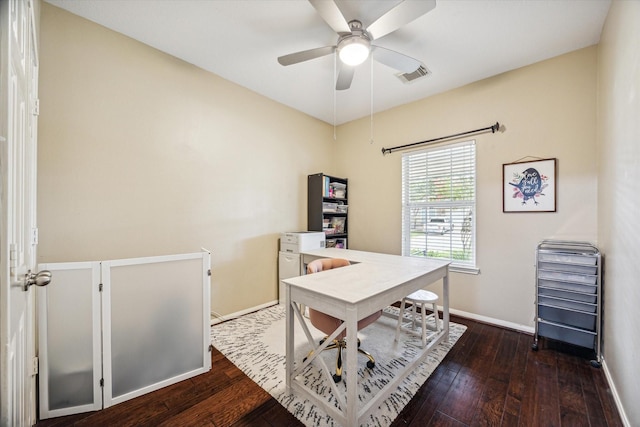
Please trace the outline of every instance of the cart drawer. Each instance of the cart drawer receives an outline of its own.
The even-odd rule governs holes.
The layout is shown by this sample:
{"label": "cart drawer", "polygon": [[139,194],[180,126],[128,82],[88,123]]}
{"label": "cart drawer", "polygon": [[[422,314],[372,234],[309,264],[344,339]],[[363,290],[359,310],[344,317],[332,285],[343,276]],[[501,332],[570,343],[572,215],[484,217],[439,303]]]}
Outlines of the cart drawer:
{"label": "cart drawer", "polygon": [[595,285],[596,283],[597,276],[593,275],[588,275],[573,273],[555,271],[545,270],[539,269],[538,276],[541,279],[546,279],[563,281],[581,284],[591,285]]}
{"label": "cart drawer", "polygon": [[573,264],[568,264],[545,262],[540,261],[539,264],[539,269],[551,270],[561,272],[570,272],[589,275],[595,275],[597,272],[597,266],[589,266]]}
{"label": "cart drawer", "polygon": [[563,289],[548,288],[540,286],[538,289],[538,294],[541,296],[548,296],[566,299],[588,303],[594,304],[598,301],[595,292],[584,293],[580,292],[576,292]]}
{"label": "cart drawer", "polygon": [[563,253],[545,253],[542,249],[539,253],[539,261],[566,263],[586,265],[596,265],[597,257],[590,255],[571,254]]}
{"label": "cart drawer", "polygon": [[591,285],[581,284],[569,282],[565,282],[553,280],[538,279],[538,286],[563,290],[579,292],[593,294],[595,294],[597,290],[597,285]]}
{"label": "cart drawer", "polygon": [[538,335],[565,342],[579,346],[588,348],[595,349],[595,340],[596,336],[595,332],[586,331],[568,327],[563,325],[540,321],[538,324]]}
{"label": "cart drawer", "polygon": [[539,295],[538,298],[538,302],[545,305],[568,309],[582,311],[580,312],[596,313],[597,305],[595,304],[591,304],[573,300],[549,296]]}
{"label": "cart drawer", "polygon": [[585,329],[594,330],[596,322],[596,313],[588,313],[541,304],[538,305],[538,317],[541,319],[554,322],[558,322],[566,325]]}

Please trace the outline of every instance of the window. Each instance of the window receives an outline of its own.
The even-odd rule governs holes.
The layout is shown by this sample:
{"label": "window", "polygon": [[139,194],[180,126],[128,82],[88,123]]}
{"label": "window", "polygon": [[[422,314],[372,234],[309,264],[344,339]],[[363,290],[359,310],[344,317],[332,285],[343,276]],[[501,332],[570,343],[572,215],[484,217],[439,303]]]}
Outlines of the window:
{"label": "window", "polygon": [[402,226],[403,240],[403,255],[441,259],[453,261],[450,267],[477,271],[475,265],[475,200],[476,186],[475,141],[466,142],[436,147],[404,154],[402,158],[403,216]]}

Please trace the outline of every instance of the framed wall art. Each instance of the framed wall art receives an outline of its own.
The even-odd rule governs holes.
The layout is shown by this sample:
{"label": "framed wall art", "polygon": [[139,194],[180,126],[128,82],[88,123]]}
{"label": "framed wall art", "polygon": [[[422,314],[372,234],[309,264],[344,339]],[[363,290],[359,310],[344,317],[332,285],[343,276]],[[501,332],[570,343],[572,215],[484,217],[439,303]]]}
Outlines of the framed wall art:
{"label": "framed wall art", "polygon": [[503,212],[507,213],[516,212],[556,212],[556,158],[503,164]]}

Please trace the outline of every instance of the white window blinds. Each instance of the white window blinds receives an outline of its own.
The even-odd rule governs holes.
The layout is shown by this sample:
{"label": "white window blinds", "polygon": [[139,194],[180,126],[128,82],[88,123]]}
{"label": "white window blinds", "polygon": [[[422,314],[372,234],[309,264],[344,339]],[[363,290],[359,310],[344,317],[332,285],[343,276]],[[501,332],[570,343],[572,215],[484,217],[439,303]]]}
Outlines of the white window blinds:
{"label": "white window blinds", "polygon": [[476,177],[475,140],[406,153],[402,157],[403,209],[403,255],[452,260],[452,267],[475,268],[475,211]]}

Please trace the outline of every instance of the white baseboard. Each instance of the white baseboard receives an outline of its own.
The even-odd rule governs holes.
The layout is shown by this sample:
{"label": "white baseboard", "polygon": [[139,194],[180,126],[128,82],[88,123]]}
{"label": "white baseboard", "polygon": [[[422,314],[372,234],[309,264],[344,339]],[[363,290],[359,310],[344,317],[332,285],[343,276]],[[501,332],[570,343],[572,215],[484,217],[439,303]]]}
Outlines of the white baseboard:
{"label": "white baseboard", "polygon": [[[507,328],[532,334],[534,333],[535,329],[534,327],[522,325],[472,313],[454,309],[450,309],[450,314],[456,315],[489,324]],[[278,304],[279,300],[275,300],[250,308],[222,316],[214,312],[211,313],[211,325],[234,319],[246,314],[268,307]],[[441,305],[438,309],[442,310]]]}
{"label": "white baseboard", "polygon": [[[498,319],[458,310],[454,309],[450,309],[450,314],[456,315],[489,324],[507,328],[532,334],[536,331],[534,327],[519,324]],[[246,314],[268,307],[278,304],[279,300],[275,300],[250,308],[222,316],[214,312],[211,313],[211,325],[234,319]],[[442,310],[441,305],[438,309]]]}
{"label": "white baseboard", "polygon": [[[450,309],[450,314],[451,314],[489,324],[506,328],[523,332],[531,334],[534,334],[535,328],[531,326],[528,326],[493,318],[476,314],[454,309]],[[440,311],[443,308],[439,307]]]}
{"label": "white baseboard", "polygon": [[213,312],[211,314],[211,325],[234,319],[242,316],[249,313],[257,311],[261,309],[275,305],[279,303],[278,299],[273,301],[269,302],[250,308],[222,316],[217,313]]}
{"label": "white baseboard", "polygon": [[626,427],[630,427],[632,426],[626,414],[618,393],[604,358],[602,358],[602,368],[604,371],[605,377],[610,388],[617,408],[624,426]]}

